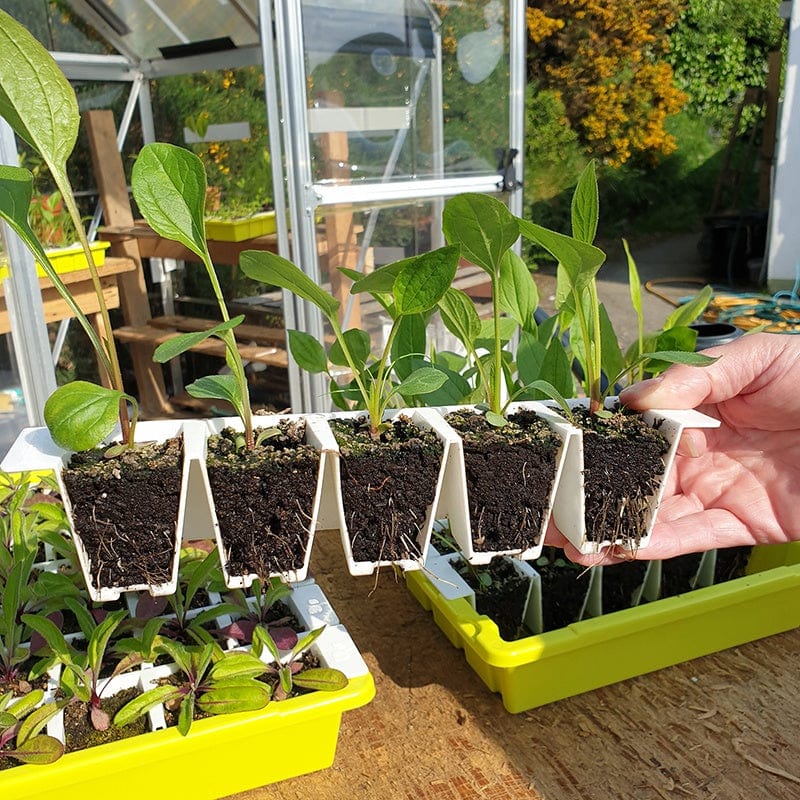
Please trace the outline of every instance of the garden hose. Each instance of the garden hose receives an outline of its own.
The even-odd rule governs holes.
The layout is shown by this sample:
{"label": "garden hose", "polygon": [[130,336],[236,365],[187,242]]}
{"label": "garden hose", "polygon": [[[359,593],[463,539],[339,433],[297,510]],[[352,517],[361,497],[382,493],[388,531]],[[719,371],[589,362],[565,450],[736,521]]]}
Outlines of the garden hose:
{"label": "garden hose", "polygon": [[[757,329],[768,332],[795,334],[800,333],[800,296],[797,292],[798,288],[797,283],[791,292],[779,292],[773,295],[757,293],[739,293],[716,289],[703,316],[703,321],[729,323],[745,331]],[[656,279],[648,281],[644,284],[645,290],[677,308],[692,297],[682,298],[676,301],[657,289],[660,285],[693,283],[705,285],[705,280],[692,278],[679,278],[675,279]]]}

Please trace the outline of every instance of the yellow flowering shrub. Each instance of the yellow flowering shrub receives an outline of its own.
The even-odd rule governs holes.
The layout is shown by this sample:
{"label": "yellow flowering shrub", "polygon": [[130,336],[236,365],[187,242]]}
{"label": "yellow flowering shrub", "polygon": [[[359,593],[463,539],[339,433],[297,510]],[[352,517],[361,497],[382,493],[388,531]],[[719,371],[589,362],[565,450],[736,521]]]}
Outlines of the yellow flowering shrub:
{"label": "yellow flowering shrub", "polygon": [[658,157],[674,151],[676,144],[665,128],[666,118],[680,112],[688,97],[674,85],[672,68],[664,58],[669,46],[668,32],[677,23],[683,3],[673,0],[529,0],[526,19],[529,37],[529,75],[540,87],[557,91],[563,100],[570,123],[589,153],[613,165],[620,165],[634,155]]}

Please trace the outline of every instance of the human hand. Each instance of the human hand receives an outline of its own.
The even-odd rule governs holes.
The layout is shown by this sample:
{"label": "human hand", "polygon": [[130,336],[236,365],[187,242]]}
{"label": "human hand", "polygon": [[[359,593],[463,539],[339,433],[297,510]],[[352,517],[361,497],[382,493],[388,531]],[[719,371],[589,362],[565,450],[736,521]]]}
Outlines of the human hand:
{"label": "human hand", "polygon": [[702,351],[719,359],[705,368],[675,364],[658,377],[630,386],[619,395],[623,403],[638,410],[694,408],[721,421],[717,429],[686,429],[681,439],[648,546],[633,552],[609,546],[598,554],[582,555],[551,525],[546,541],[563,548],[570,559],[589,565],[632,559],[663,559],[686,553],[735,546],[780,543],[800,538],[800,517],[796,507],[800,484],[800,336],[761,333],[744,336],[728,344]]}

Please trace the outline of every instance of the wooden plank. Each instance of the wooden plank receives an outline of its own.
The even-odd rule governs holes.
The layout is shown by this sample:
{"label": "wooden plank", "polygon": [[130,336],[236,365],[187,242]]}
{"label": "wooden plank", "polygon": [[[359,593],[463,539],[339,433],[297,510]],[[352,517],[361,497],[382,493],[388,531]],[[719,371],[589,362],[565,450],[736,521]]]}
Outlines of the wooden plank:
{"label": "wooden plank", "polygon": [[[148,324],[143,326],[125,326],[115,329],[114,336],[120,341],[132,344],[146,345],[152,348],[178,336],[180,332],[161,329]],[[286,350],[276,347],[238,343],[238,348],[244,360],[262,363],[272,366],[286,368],[288,364],[288,358]],[[222,358],[225,358],[225,344],[218,339],[209,338],[192,347],[191,351]]]}
{"label": "wooden plank", "polygon": [[[108,110],[95,110],[84,113],[83,119],[87,132],[93,167],[105,223],[109,225],[128,226],[133,225],[133,216],[121,157],[116,142],[116,129],[112,112]],[[145,325],[152,318],[138,243],[134,240],[113,242],[109,255],[129,257],[136,262],[137,269],[119,279],[119,303],[126,325]],[[152,362],[152,350],[134,344],[130,350],[138,391],[140,407],[144,416],[161,416],[173,414],[174,410],[168,400],[161,366]]]}
{"label": "wooden plank", "polygon": [[[245,342],[254,342],[260,345],[274,345],[285,348],[286,344],[285,330],[246,324],[238,325],[234,330],[237,340]],[[149,324],[154,327],[162,329],[170,329],[185,332],[208,330],[216,325],[218,321],[192,317],[172,315],[153,318]]]}

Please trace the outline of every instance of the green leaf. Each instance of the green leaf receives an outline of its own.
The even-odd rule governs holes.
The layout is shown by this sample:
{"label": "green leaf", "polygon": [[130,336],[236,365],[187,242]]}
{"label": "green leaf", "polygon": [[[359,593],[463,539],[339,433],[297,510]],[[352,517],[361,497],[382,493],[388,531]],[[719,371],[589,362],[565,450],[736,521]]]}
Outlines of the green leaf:
{"label": "green leaf", "polygon": [[207,264],[211,261],[205,237],[204,208],[206,193],[206,176],[202,162],[195,154],[183,148],[164,143],[151,143],[143,147],[134,163],[131,178],[131,187],[134,198],[143,216],[156,233],[165,238],[179,242],[196,254]]}
{"label": "green leaf", "polygon": [[[343,332],[342,337],[345,345],[355,363],[356,367],[360,368],[364,366],[369,358],[371,351],[371,342],[369,333],[361,329],[353,328]],[[345,356],[340,341],[334,341],[329,350],[328,357],[331,363],[342,366],[350,366]]]}
{"label": "green leaf", "polygon": [[354,294],[367,292],[373,295],[392,295],[396,278],[409,262],[415,257],[407,258],[380,267],[369,273],[362,275],[355,279],[350,291]]}
{"label": "green leaf", "polygon": [[91,636],[87,645],[87,655],[88,665],[95,675],[99,675],[109,641],[112,635],[119,625],[127,616],[127,610],[118,610],[107,615],[97,626]]}
{"label": "green leaf", "polygon": [[322,346],[316,338],[303,331],[290,330],[287,334],[290,353],[300,368],[314,374],[328,372],[328,359]]}
{"label": "green leaf", "polygon": [[629,291],[633,307],[640,327],[642,323],[643,317],[641,282],[636,264],[631,254],[627,241],[624,238],[622,241],[627,260],[628,270],[628,279]]}
{"label": "green leaf", "polygon": [[644,360],[645,370],[652,372],[657,369],[663,371],[664,365],[675,364],[682,364],[701,367],[707,366],[715,362],[717,359],[694,352],[676,351],[656,351],[644,355]]}
{"label": "green leaf", "polygon": [[489,410],[485,411],[485,418],[490,425],[500,428],[505,427],[508,423],[507,419],[502,414]]}
{"label": "green leaf", "polygon": [[[519,220],[519,229],[523,236],[546,250],[558,261],[561,268],[558,282],[560,291],[557,292],[557,305],[560,306],[565,300],[570,291],[580,292],[591,283],[605,260],[605,253],[593,245],[550,230],[529,221]],[[566,286],[562,285],[564,281],[568,282]]]}
{"label": "green leaf", "polygon": [[[426,405],[435,406],[453,405],[466,402],[472,391],[470,384],[462,375],[455,371],[437,363],[433,368],[439,371],[444,375],[445,381],[438,389],[426,393],[425,398]],[[420,359],[414,359],[411,364],[418,366],[425,363]]]}
{"label": "green leaf", "polygon": [[423,313],[435,307],[452,283],[458,266],[459,252],[457,247],[452,246],[438,249],[406,260],[405,264],[395,280],[393,288],[397,316]]}
{"label": "green leaf", "polygon": [[[490,351],[494,351],[494,321],[491,319],[481,320],[481,333],[475,343],[477,346],[481,346]],[[515,319],[508,317],[500,317],[498,321],[500,332],[500,337],[502,342],[508,342],[513,338],[517,331],[518,325]]]}
{"label": "green leaf", "polygon": [[713,289],[710,285],[706,285],[695,297],[680,306],[668,316],[663,326],[665,330],[676,327],[688,326],[696,321],[705,310],[713,295]]}
{"label": "green leaf", "polygon": [[571,215],[572,231],[574,238],[582,242],[591,244],[595,240],[599,217],[599,196],[596,175],[595,163],[592,159],[581,173],[571,201]]}
{"label": "green leaf", "polygon": [[159,363],[165,363],[177,356],[189,350],[196,345],[213,336],[218,336],[225,331],[233,329],[242,323],[245,318],[243,314],[232,319],[218,324],[207,330],[182,334],[160,344],[154,351],[153,360]]}
{"label": "green leaf", "polygon": [[217,715],[259,710],[265,707],[271,699],[271,691],[268,685],[253,680],[245,681],[240,680],[236,682],[232,681],[215,683],[213,687],[203,692],[197,699],[197,706],[200,711],[208,714]]}
{"label": "green leaf", "polygon": [[603,304],[599,306],[600,322],[601,355],[602,359],[601,368],[610,381],[624,369],[624,359],[620,349],[618,339],[614,331],[612,323]]}
{"label": "green leaf", "polygon": [[44,411],[45,422],[55,442],[66,450],[83,451],[95,447],[111,432],[119,417],[120,403],[125,396],[122,392],[80,380],[60,386],[46,401]]}
{"label": "green leaf", "polygon": [[195,697],[194,691],[190,691],[182,700],[179,709],[177,728],[182,737],[188,735],[194,717]]}
{"label": "green leaf", "polygon": [[202,377],[187,386],[186,391],[195,398],[220,399],[230,402],[239,414],[241,407],[241,398],[236,380],[232,375],[212,375]]}
{"label": "green leaf", "polygon": [[414,314],[402,317],[397,325],[396,334],[391,349],[391,357],[395,373],[402,381],[415,369],[412,362],[424,356],[427,344],[427,327],[425,314]]}
{"label": "green leaf", "polygon": [[28,713],[22,721],[17,732],[16,740],[18,745],[35,736],[43,730],[47,723],[61,711],[59,704],[55,702],[49,702]]}
{"label": "green leaf", "polygon": [[303,670],[293,676],[293,681],[295,685],[312,690],[319,691],[335,691],[345,688],[348,684],[348,678],[342,671],[332,668],[321,668],[311,668]]}
{"label": "green leaf", "polygon": [[209,677],[215,681],[235,677],[253,677],[263,674],[266,670],[266,665],[258,658],[250,653],[242,652],[229,652],[224,657],[214,664],[209,673]]}
{"label": "green leaf", "polygon": [[150,689],[137,696],[130,701],[117,711],[113,721],[115,725],[124,726],[132,722],[145,714],[152,708],[169,700],[180,696],[180,690],[173,685],[165,684]]}
{"label": "green leaf", "polygon": [[464,344],[468,351],[474,351],[476,341],[481,333],[481,322],[473,301],[464,291],[450,287],[438,302],[439,313],[446,328]]}
{"label": "green leaf", "polygon": [[538,341],[536,337],[524,330],[520,336],[520,340],[517,352],[517,367],[519,379],[524,386],[541,377],[541,370],[547,351],[547,347]]}
{"label": "green leaf", "polygon": [[30,614],[23,614],[21,618],[23,622],[42,636],[50,648],[62,663],[67,663],[72,661],[72,654],[70,648],[65,639],[63,634],[55,624],[48,618]]}
{"label": "green leaf", "polygon": [[441,371],[432,367],[423,367],[414,371],[404,380],[394,388],[394,391],[405,397],[413,397],[430,393],[442,387],[447,380],[447,376]]}
{"label": "green leaf", "polygon": [[33,35],[7,13],[0,11],[0,113],[21,138],[33,145],[50,165],[64,167],[77,139],[80,120],[78,105],[74,90],[50,54]]}
{"label": "green leaf", "polygon": [[[41,689],[34,689],[27,694],[22,696],[14,701],[8,708],[7,716],[4,719],[3,724],[10,726],[27,717],[44,698],[44,691]],[[19,731],[16,738],[20,738]]]}
{"label": "green leaf", "polygon": [[523,327],[528,326],[539,303],[538,290],[529,270],[522,258],[512,251],[508,251],[501,261],[499,279],[497,286],[500,307],[514,318]]}
{"label": "green leaf", "polygon": [[511,214],[505,204],[493,197],[478,193],[464,193],[448,200],[443,211],[442,227],[448,243],[458,245],[464,257],[493,276],[499,268],[502,257],[516,241],[520,232],[517,219]]}
{"label": "green leaf", "polygon": [[38,735],[27,740],[16,748],[4,753],[26,764],[37,764],[41,765],[53,763],[59,759],[64,753],[64,746],[60,741],[49,735]]}
{"label": "green leaf", "polygon": [[246,276],[257,281],[282,288],[315,305],[329,320],[335,317],[340,304],[335,298],[323,290],[295,265],[277,254],[265,251],[244,251],[240,256],[240,267]]}

